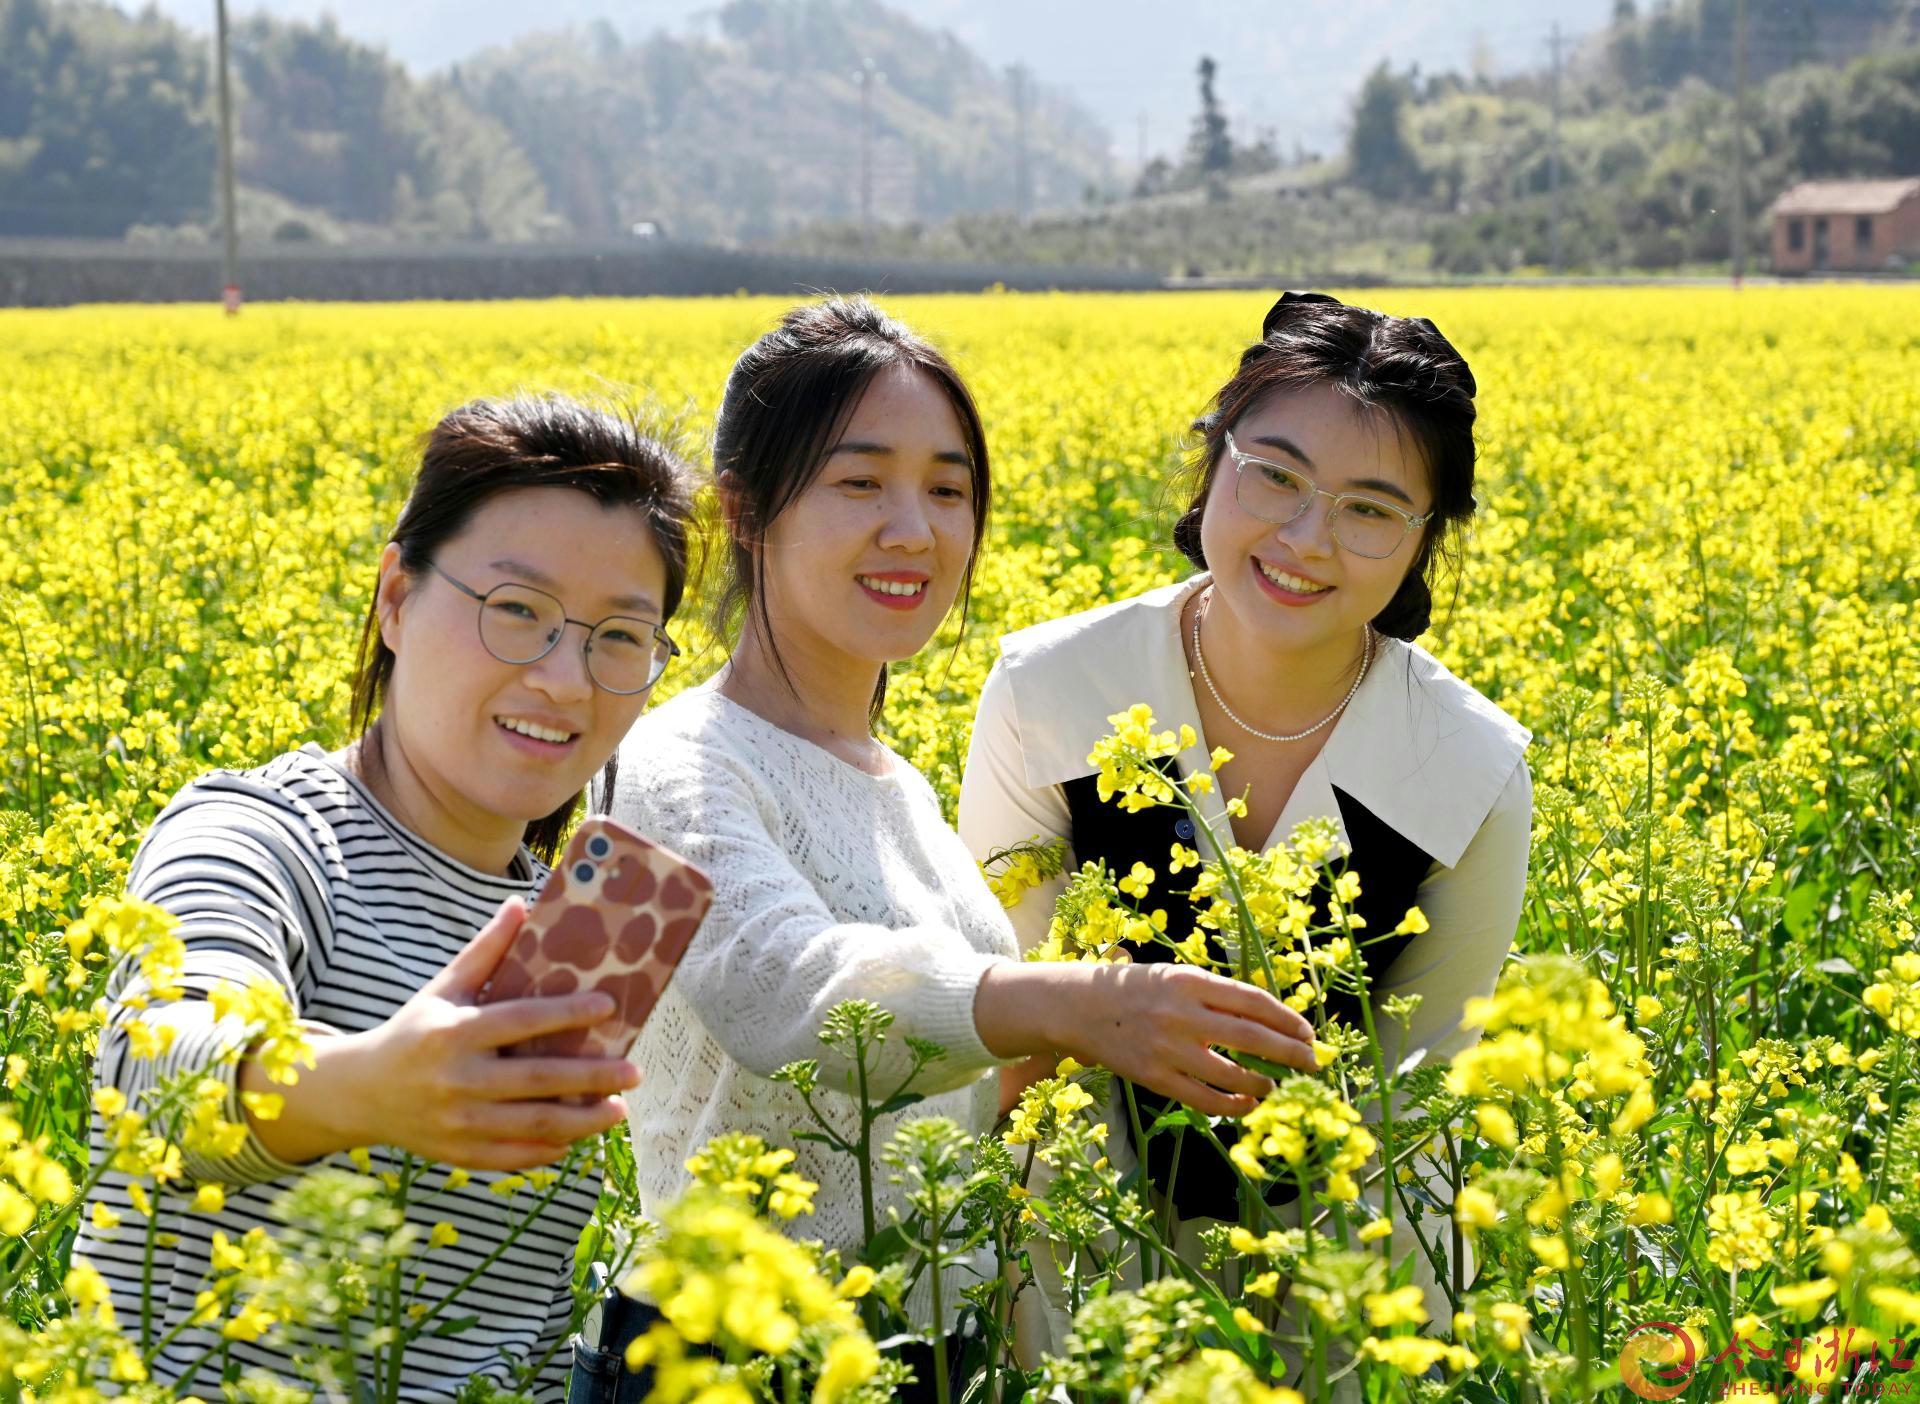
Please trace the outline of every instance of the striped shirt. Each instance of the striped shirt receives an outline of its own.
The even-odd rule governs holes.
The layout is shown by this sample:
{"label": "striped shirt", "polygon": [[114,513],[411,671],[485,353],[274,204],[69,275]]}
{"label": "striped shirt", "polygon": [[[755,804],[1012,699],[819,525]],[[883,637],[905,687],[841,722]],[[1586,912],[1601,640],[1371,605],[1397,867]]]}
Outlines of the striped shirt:
{"label": "striped shirt", "polygon": [[[504,877],[462,865],[411,834],[326,752],[311,744],[248,772],[213,771],[185,787],[156,819],[131,865],[129,893],[173,912],[186,947],[185,998],[138,1009],[126,1002],[143,991],[137,970],[115,977],[96,1067],[96,1084],[118,1088],[132,1101],[156,1083],[201,1066],[237,1042],[235,1027],[217,1025],[204,994],[218,982],[268,977],[283,987],[303,1021],[318,1031],[359,1032],[386,1021],[457,953],[510,895],[531,896],[547,872],[523,847]],[[409,1400],[450,1400],[473,1375],[507,1383],[515,1366],[551,1354],[534,1390],[541,1402],[563,1398],[570,1355],[562,1339],[571,1313],[570,1277],[577,1240],[598,1199],[597,1175],[560,1186],[552,1204],[436,1318],[436,1324],[476,1317],[469,1329],[442,1338],[427,1334],[408,1349],[401,1392]],[[189,1316],[208,1280],[212,1233],[236,1240],[254,1224],[278,1227],[271,1205],[300,1175],[322,1164],[353,1170],[346,1153],[299,1168],[280,1162],[252,1136],[230,1160],[187,1155],[184,1185],[213,1181],[229,1188],[221,1213],[192,1213],[182,1193],[170,1193],[156,1206],[160,1237],[151,1262],[151,1340],[158,1341]],[[530,1186],[505,1199],[489,1187],[502,1176],[476,1172],[465,1186],[446,1190],[446,1172],[436,1167],[420,1177],[407,1213],[421,1235],[405,1277],[411,1300],[434,1304],[501,1246],[538,1198]],[[94,1198],[122,1219],[112,1230],[85,1221],[74,1250],[105,1275],[123,1331],[138,1339],[148,1223],[133,1207],[125,1174],[108,1172]],[[256,1342],[226,1342],[198,1328],[183,1331],[160,1356],[154,1375],[216,1397],[222,1361],[301,1379],[271,1333]],[[135,1017],[176,1031],[169,1051],[152,1060],[131,1057],[125,1023]],[[457,1242],[419,1254],[440,1221],[458,1230]],[[404,1153],[372,1148],[373,1172],[399,1169]],[[97,1113],[91,1126],[94,1164],[109,1153]],[[244,1124],[229,1062],[227,1118]]]}

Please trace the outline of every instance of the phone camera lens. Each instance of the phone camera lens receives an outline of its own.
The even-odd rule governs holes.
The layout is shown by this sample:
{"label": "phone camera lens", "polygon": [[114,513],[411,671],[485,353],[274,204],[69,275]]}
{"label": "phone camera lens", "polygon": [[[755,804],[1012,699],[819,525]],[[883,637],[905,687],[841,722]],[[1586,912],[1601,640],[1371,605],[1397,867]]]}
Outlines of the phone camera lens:
{"label": "phone camera lens", "polygon": [[609,840],[603,836],[595,836],[589,840],[586,846],[588,853],[597,858],[605,858],[610,851],[611,846]]}
{"label": "phone camera lens", "polygon": [[576,882],[585,883],[591,880],[595,871],[594,864],[587,862],[579,862],[574,868],[573,875]]}

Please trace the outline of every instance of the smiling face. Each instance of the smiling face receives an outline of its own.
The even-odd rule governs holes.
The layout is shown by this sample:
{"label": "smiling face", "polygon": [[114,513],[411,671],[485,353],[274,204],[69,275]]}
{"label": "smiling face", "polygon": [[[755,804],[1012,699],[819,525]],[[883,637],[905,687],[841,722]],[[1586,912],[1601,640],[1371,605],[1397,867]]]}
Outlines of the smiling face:
{"label": "smiling face", "polygon": [[[1201,542],[1219,600],[1248,634],[1288,651],[1351,648],[1362,627],[1384,609],[1417,559],[1425,527],[1408,532],[1389,557],[1375,559],[1356,554],[1337,543],[1327,521],[1332,502],[1321,496],[1297,519],[1282,525],[1263,520],[1240,506],[1235,460],[1222,449],[1201,519]],[[1329,384],[1269,397],[1244,414],[1230,429],[1241,452],[1291,468],[1324,492],[1362,494],[1418,517],[1432,509],[1432,496],[1419,450],[1389,416],[1364,411]]]}
{"label": "smiling face", "polygon": [[[379,604],[381,635],[396,657],[380,721],[404,767],[408,819],[430,840],[458,855],[472,838],[493,842],[564,805],[602,767],[645,706],[648,694],[617,696],[596,686],[586,670],[585,631],[570,624],[547,656],[523,666],[502,662],[485,648],[477,626],[480,604],[433,569],[410,578],[399,566],[399,547],[390,545],[382,559]],[[503,492],[487,500],[458,534],[445,541],[433,555],[439,570],[482,595],[503,582],[534,586],[559,599],[569,617],[593,625],[610,614],[660,622],[668,569],[640,510],[628,506],[605,506],[575,488],[539,487]]]}
{"label": "smiling face", "polygon": [[876,374],[830,447],[818,475],[768,527],[762,548],[761,575],[767,619],[781,657],[818,667],[876,670],[885,663],[914,656],[927,644],[958,595],[974,546],[974,486],[966,435],[949,397],[936,381],[913,367],[895,365]]}

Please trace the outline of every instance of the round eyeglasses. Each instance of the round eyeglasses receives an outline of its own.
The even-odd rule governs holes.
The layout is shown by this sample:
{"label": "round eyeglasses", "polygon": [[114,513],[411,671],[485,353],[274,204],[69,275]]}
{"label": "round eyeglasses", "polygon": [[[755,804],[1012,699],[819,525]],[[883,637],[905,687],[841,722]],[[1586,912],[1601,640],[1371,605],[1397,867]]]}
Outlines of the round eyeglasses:
{"label": "round eyeglasses", "polygon": [[1326,492],[1293,468],[1240,451],[1229,430],[1225,436],[1226,450],[1236,464],[1236,499],[1243,510],[1263,521],[1284,526],[1306,513],[1316,496],[1329,498],[1328,526],[1337,544],[1359,556],[1378,559],[1393,555],[1408,534],[1432,520],[1432,513],[1414,516],[1393,505],[1363,494]]}
{"label": "round eyeglasses", "polygon": [[585,656],[589,676],[599,688],[616,695],[635,695],[653,686],[680,650],[660,624],[635,617],[612,615],[592,625],[566,616],[561,601],[540,589],[506,581],[483,593],[452,577],[436,563],[430,562],[436,573],[460,591],[479,602],[478,635],[490,654],[504,663],[526,666],[548,655],[558,643],[569,623],[586,629]]}

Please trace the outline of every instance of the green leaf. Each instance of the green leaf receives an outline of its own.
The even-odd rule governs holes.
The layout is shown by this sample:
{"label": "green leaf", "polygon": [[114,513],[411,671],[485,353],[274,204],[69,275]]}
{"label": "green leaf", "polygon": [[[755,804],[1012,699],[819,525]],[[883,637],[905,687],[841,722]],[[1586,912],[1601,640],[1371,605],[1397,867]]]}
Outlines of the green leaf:
{"label": "green leaf", "polygon": [[904,1258],[912,1248],[912,1239],[901,1225],[895,1224],[879,1231],[863,1250],[860,1257],[861,1262],[877,1268]]}
{"label": "green leaf", "polygon": [[924,1094],[913,1092],[901,1092],[888,1099],[874,1110],[874,1116],[890,1115],[925,1100]]}
{"label": "green leaf", "polygon": [[1207,1127],[1210,1123],[1201,1114],[1184,1106],[1177,1106],[1160,1115],[1147,1130],[1146,1134],[1149,1139],[1163,1131],[1181,1127],[1200,1129]]}
{"label": "green leaf", "polygon": [[1444,1217],[1449,1211],[1449,1206],[1438,1200],[1433,1194],[1422,1177],[1417,1175],[1400,1187],[1409,1197],[1430,1207]]}
{"label": "green leaf", "polygon": [[1822,904],[1822,893],[1814,883],[1802,883],[1791,890],[1787,896],[1782,921],[1787,930],[1797,936],[1806,934],[1816,918]]}
{"label": "green leaf", "polygon": [[1243,1066],[1275,1080],[1281,1080],[1301,1074],[1299,1069],[1275,1062],[1246,1051],[1233,1051],[1229,1055],[1232,1060]]}

